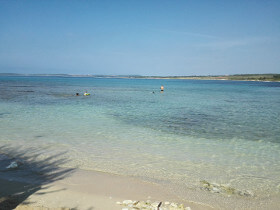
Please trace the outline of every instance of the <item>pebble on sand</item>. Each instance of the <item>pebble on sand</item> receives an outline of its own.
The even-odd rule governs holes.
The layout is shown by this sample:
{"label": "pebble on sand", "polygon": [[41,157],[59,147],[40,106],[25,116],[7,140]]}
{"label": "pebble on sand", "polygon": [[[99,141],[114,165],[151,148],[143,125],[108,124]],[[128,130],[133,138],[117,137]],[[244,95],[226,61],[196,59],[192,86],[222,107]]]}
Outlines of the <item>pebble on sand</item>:
{"label": "pebble on sand", "polygon": [[118,201],[116,204],[124,206],[122,209],[123,210],[141,209],[160,210],[191,210],[191,208],[189,207],[184,207],[184,205],[182,204],[178,204],[173,202],[165,201],[166,202],[157,201],[151,202],[150,200],[144,201],[140,201],[124,200],[123,202]]}

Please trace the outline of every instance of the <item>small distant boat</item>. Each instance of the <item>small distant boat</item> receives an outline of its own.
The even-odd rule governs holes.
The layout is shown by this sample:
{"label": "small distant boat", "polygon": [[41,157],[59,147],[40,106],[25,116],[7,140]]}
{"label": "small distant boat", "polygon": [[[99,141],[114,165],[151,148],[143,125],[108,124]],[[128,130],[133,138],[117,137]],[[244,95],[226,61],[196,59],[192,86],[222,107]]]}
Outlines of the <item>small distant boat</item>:
{"label": "small distant boat", "polygon": [[91,94],[86,92],[85,91],[84,96],[89,96]]}

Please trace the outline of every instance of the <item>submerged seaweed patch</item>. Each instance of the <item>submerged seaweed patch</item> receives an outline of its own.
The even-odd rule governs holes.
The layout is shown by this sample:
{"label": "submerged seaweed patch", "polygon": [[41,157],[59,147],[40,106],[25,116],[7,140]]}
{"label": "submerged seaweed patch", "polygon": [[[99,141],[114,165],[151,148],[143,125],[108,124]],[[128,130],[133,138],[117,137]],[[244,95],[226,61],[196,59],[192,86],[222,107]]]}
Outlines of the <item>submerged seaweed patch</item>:
{"label": "submerged seaweed patch", "polygon": [[5,112],[1,113],[0,112],[0,117],[4,117],[5,115],[9,115],[11,113]]}
{"label": "submerged seaweed patch", "polygon": [[202,186],[202,189],[205,190],[209,191],[213,193],[219,193],[224,194],[230,196],[232,195],[247,196],[251,197],[255,195],[250,191],[248,190],[242,190],[236,189],[228,185],[212,183],[207,182],[206,180],[204,180],[200,181],[200,182]]}
{"label": "submerged seaweed patch", "polygon": [[37,138],[42,138],[44,136],[40,135],[37,135],[33,137]]}
{"label": "submerged seaweed patch", "polygon": [[30,92],[36,92],[34,91],[29,90],[25,91],[16,91],[19,92],[25,92],[30,93],[28,92],[32,93]]}

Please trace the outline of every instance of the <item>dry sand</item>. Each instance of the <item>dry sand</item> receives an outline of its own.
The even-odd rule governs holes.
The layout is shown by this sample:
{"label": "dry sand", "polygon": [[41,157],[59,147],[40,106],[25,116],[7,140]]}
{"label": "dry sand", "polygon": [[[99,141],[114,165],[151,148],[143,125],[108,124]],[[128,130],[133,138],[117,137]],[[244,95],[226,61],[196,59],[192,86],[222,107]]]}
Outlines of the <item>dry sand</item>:
{"label": "dry sand", "polygon": [[49,208],[52,209],[83,209],[118,210],[124,208],[116,203],[117,201],[130,200],[134,200],[167,201],[181,203],[194,209],[211,209],[209,206],[185,201],[166,191],[159,185],[141,181],[133,178],[92,171],[78,170],[65,178],[37,188],[33,189],[32,184],[21,182],[0,179],[1,192],[0,209],[10,209],[17,206],[16,210],[31,209],[37,210],[41,209],[44,210]]}
{"label": "dry sand", "polygon": [[[158,184],[143,181],[135,178],[111,174],[102,172],[82,170],[74,168],[62,168],[61,166],[69,161],[64,155],[64,153],[54,154],[47,157],[40,157],[44,152],[44,148],[31,148],[27,149],[14,148],[7,145],[0,146],[0,210],[13,209],[36,209],[83,209],[118,210],[124,207],[115,203],[121,202],[125,200],[142,201],[150,200],[152,202],[159,201],[166,202],[164,201],[174,202],[188,206],[192,209],[212,209],[206,205],[185,201],[177,197]],[[15,167],[9,168],[15,163]]]}

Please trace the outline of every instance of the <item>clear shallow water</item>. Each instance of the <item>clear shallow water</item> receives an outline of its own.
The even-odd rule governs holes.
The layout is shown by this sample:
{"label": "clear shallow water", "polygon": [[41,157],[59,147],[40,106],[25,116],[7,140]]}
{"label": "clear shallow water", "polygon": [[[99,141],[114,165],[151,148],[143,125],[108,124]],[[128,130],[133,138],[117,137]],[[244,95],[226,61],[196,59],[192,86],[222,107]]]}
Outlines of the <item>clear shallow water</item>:
{"label": "clear shallow water", "polygon": [[[0,144],[27,148],[32,146],[45,148],[46,155],[61,151],[68,150],[66,156],[71,160],[67,166],[84,168],[140,177],[149,180],[181,186],[193,189],[199,188],[201,179],[222,184],[229,184],[238,189],[246,189],[261,197],[278,194],[280,190],[280,139],[279,135],[280,115],[280,83],[223,81],[115,79],[79,78],[46,77],[0,77]],[[89,97],[75,96],[76,91],[81,94],[86,90],[93,94]],[[160,85],[166,86],[164,93],[159,92]]]}

